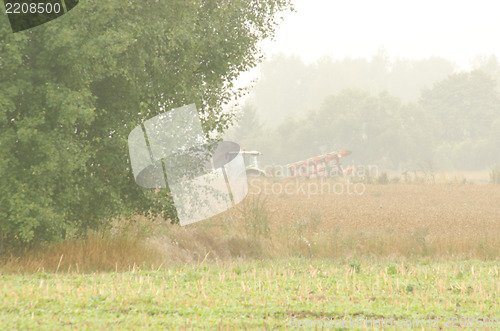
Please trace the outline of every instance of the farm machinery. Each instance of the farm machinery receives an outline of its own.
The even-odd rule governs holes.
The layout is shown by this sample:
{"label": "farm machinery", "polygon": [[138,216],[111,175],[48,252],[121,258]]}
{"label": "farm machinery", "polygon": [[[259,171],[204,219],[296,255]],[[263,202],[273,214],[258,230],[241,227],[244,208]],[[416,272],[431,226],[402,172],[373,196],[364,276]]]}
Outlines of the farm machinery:
{"label": "farm machinery", "polygon": [[285,166],[285,177],[300,178],[338,177],[341,177],[352,174],[353,170],[351,167],[343,169],[339,160],[349,155],[353,152],[345,150],[340,150],[340,151],[332,152],[296,162],[289,164]]}
{"label": "farm machinery", "polygon": [[352,174],[355,168],[349,167],[343,170],[340,160],[353,153],[351,151],[343,150],[332,152],[303,160],[288,164],[284,166],[274,166],[266,171],[260,168],[258,162],[258,156],[262,155],[262,153],[255,151],[249,151],[243,150],[242,152],[245,163],[247,175],[249,177],[273,177],[296,178],[309,178],[332,177],[341,177]]}
{"label": "farm machinery", "polygon": [[259,167],[258,156],[262,155],[262,153],[257,151],[246,151],[244,148],[241,153],[243,156],[245,164],[247,177],[253,178],[258,177],[267,177],[266,171],[262,169]]}

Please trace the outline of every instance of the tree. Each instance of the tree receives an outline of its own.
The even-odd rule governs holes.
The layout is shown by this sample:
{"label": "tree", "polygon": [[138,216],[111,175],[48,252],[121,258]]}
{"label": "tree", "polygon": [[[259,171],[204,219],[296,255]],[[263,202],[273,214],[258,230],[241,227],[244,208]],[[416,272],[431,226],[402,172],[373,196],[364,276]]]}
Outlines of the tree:
{"label": "tree", "polygon": [[439,139],[441,146],[435,146],[454,168],[471,170],[483,168],[492,164],[497,157],[498,153],[491,153],[499,148],[494,142],[495,138],[495,121],[498,117],[500,109],[500,94],[497,83],[489,74],[481,70],[455,74],[435,84],[432,89],[428,89],[423,91],[420,103],[427,113],[434,117],[439,124]]}
{"label": "tree", "polygon": [[102,226],[111,217],[133,213],[168,214],[172,209],[167,196],[162,198],[136,186],[130,170],[127,146],[127,134],[142,121],[167,109],[195,102],[204,120],[205,132],[223,132],[230,124],[231,116],[221,111],[221,106],[234,96],[233,83],[238,74],[256,65],[260,58],[258,41],[273,36],[280,12],[291,8],[290,0],[188,0],[157,1],[153,0],[107,1],[87,0],[61,18],[28,31],[12,34],[5,18],[0,24],[0,243],[30,242],[36,239],[55,240],[71,233],[85,233],[86,228]]}
{"label": "tree", "polygon": [[330,150],[341,149],[349,149],[355,152],[352,159],[362,163],[376,165],[396,169],[400,166],[410,163],[419,157],[426,157],[425,153],[419,152],[422,126],[427,123],[421,114],[421,109],[412,104],[403,105],[400,99],[386,92],[374,95],[362,90],[348,89],[326,99],[320,108],[314,126],[314,131],[317,136],[316,141],[330,142]]}
{"label": "tree", "polygon": [[255,141],[255,138],[261,136],[263,133],[263,127],[255,108],[250,102],[246,102],[241,109],[241,113],[237,121],[237,125],[235,128],[233,136],[234,136],[234,140],[240,144],[246,145],[248,141],[249,142]]}
{"label": "tree", "polygon": [[[473,66],[474,70],[479,70],[489,75],[498,82],[500,82],[500,64],[496,56],[492,55],[488,56],[483,54],[484,55],[479,55],[474,58],[473,62]],[[500,85],[497,84],[497,89],[500,89]]]}
{"label": "tree", "polygon": [[280,54],[274,56],[269,60],[263,62],[261,66],[262,77],[260,78],[253,91],[254,103],[261,117],[267,125],[274,126],[279,125],[282,119],[288,115],[297,114],[307,110],[307,87],[309,83],[309,69],[298,56],[287,56]]}
{"label": "tree", "polygon": [[481,71],[478,70],[474,71],[455,74],[435,84],[431,89],[423,90],[420,102],[427,111],[435,116],[442,125],[442,131],[441,138],[446,141],[455,142],[460,142],[468,138],[475,139],[490,131],[492,122],[498,113],[500,101],[500,95],[496,89],[497,83],[488,75]]}
{"label": "tree", "polygon": [[262,76],[252,92],[253,100],[260,116],[270,127],[276,127],[288,116],[302,115],[312,109],[318,109],[325,98],[350,88],[365,90],[373,94],[378,94],[385,91],[400,98],[404,102],[417,102],[422,88],[430,88],[432,84],[445,78],[454,71],[453,64],[444,59],[435,57],[420,60],[400,59],[390,61],[389,56],[382,47],[371,59],[359,58],[348,58],[336,60],[330,57],[324,57],[311,64],[305,64],[298,56],[277,55],[263,62],[260,67]]}
{"label": "tree", "polygon": [[455,69],[453,64],[448,60],[438,57],[432,57],[418,60],[400,59],[396,60],[391,66],[389,77],[388,90],[390,93],[399,97],[406,102],[417,102],[420,96],[422,89],[431,88],[434,83],[444,79],[449,75],[453,73]]}
{"label": "tree", "polygon": [[400,167],[409,167],[419,162],[430,160],[433,156],[433,143],[436,130],[433,118],[426,115],[422,107],[417,104],[411,104],[403,105],[400,99],[385,92],[375,95],[361,89],[346,89],[339,93],[326,98],[319,109],[310,111],[299,119],[288,118],[267,138],[266,153],[274,157],[273,162],[285,164],[336,150],[347,149],[356,152],[349,160],[362,164],[369,164],[396,169]]}

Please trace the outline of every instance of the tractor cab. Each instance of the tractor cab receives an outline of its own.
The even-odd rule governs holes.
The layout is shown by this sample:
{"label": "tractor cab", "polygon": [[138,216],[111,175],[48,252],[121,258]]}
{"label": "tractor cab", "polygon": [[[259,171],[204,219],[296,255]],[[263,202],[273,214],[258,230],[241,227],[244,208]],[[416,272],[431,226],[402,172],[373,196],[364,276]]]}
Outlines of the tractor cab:
{"label": "tractor cab", "polygon": [[245,164],[246,169],[246,173],[248,177],[266,177],[265,171],[261,169],[260,169],[259,165],[258,158],[263,153],[256,151],[247,151],[244,149],[240,152],[243,156]]}
{"label": "tractor cab", "polygon": [[248,167],[258,168],[258,156],[262,155],[261,154],[260,152],[254,151],[244,151],[242,152],[244,159],[245,165]]}

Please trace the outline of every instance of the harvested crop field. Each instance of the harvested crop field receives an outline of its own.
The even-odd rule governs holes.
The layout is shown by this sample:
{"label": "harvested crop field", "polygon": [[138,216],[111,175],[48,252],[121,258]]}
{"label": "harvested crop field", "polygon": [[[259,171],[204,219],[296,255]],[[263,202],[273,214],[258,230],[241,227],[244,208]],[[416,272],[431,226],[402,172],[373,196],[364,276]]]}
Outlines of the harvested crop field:
{"label": "harvested crop field", "polygon": [[222,264],[197,264],[147,270],[135,269],[122,273],[72,274],[56,274],[38,273],[30,275],[10,275],[2,277],[0,309],[0,327],[4,330],[21,329],[72,330],[77,329],[112,330],[175,329],[186,330],[295,329],[376,330],[385,325],[400,330],[460,327],[493,330],[500,326],[499,306],[497,294],[500,289],[499,265],[482,262],[434,263],[427,265],[419,263],[392,263],[382,264],[365,261],[341,264],[318,260],[288,259],[269,262],[245,261]]}
{"label": "harvested crop field", "polygon": [[167,249],[172,255],[178,247],[190,252],[202,250],[201,256],[208,254],[208,258],[223,259],[235,257],[289,257],[352,258],[362,256],[374,256],[388,258],[434,258],[447,260],[476,259],[497,259],[500,248],[500,185],[418,184],[363,185],[362,194],[336,194],[333,190],[334,182],[329,183],[333,189],[328,193],[325,184],[323,194],[314,194],[314,185],[322,185],[313,180],[300,182],[275,180],[253,182],[248,198],[235,209],[214,219],[178,230],[166,231],[164,236],[175,239],[175,246]]}
{"label": "harvested crop field", "polygon": [[367,244],[378,242],[378,252],[390,253],[391,249],[401,253],[415,244],[414,252],[427,247],[429,254],[446,255],[457,253],[466,254],[474,252],[488,255],[488,249],[498,252],[500,237],[500,187],[495,185],[365,185],[366,189],[363,194],[320,194],[308,196],[303,194],[268,196],[268,209],[274,226],[294,225],[303,223],[308,235],[315,235],[321,237],[327,234],[345,237],[349,235],[360,238],[367,238],[365,242],[359,239],[357,249],[370,254]]}
{"label": "harvested crop field", "polygon": [[[364,194],[309,194],[299,191],[289,194],[266,192],[264,188],[296,182],[268,181],[253,182],[251,192],[243,202],[231,210],[212,219],[184,227],[179,227],[161,219],[152,221],[139,217],[131,222],[118,219],[108,233],[100,233],[85,240],[68,241],[4,261],[3,269],[32,271],[47,270],[129,270],[132,265],[165,265],[213,261],[231,261],[235,259],[312,258],[348,261],[365,257],[393,261],[407,260],[454,261],[475,259],[489,261],[498,260],[500,255],[500,186],[488,184],[461,185],[457,184],[414,184],[364,185]],[[305,185],[318,182],[304,180]]]}

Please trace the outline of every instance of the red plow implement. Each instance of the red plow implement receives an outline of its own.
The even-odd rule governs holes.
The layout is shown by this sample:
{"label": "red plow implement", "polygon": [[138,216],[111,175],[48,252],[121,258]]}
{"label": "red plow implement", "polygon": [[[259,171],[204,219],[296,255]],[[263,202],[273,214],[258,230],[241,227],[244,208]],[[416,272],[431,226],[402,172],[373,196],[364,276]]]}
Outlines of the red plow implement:
{"label": "red plow implement", "polygon": [[337,152],[333,152],[289,164],[285,166],[287,173],[287,177],[298,178],[308,178],[331,177],[342,177],[346,175],[351,175],[354,169],[350,167],[343,170],[340,159],[349,155],[353,152],[345,150],[342,150]]}

